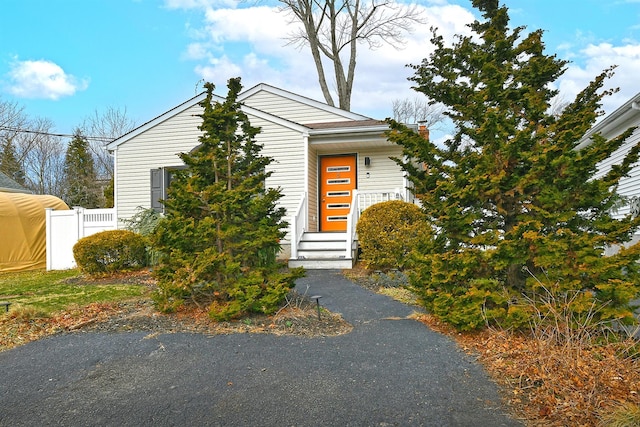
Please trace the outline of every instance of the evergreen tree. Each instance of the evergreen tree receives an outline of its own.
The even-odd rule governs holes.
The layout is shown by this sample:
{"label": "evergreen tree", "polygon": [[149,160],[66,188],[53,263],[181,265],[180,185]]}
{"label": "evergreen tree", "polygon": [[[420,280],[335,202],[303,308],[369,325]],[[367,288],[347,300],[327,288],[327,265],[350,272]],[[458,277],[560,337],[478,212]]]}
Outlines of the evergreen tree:
{"label": "evergreen tree", "polygon": [[76,131],[66,150],[64,165],[64,191],[63,200],[70,206],[80,206],[86,208],[96,208],[100,206],[100,199],[96,173],[93,158],[89,148],[89,143],[79,131]]}
{"label": "evergreen tree", "polygon": [[25,173],[17,157],[15,147],[11,139],[7,138],[2,145],[2,152],[0,155],[0,171],[18,183],[24,186],[25,184]]}
{"label": "evergreen tree", "polygon": [[611,211],[623,201],[615,192],[616,184],[638,158],[638,146],[631,149],[624,161],[600,178],[595,178],[596,165],[624,143],[633,129],[610,141],[596,135],[592,145],[579,151],[575,147],[599,114],[601,99],[610,93],[601,88],[612,70],[605,70],[559,114],[553,114],[550,107],[557,92],[551,84],[564,72],[566,62],[544,54],[541,29],[525,35],[521,26],[510,31],[507,8],[498,6],[498,0],[473,0],[484,19],[470,24],[475,36],[461,37],[449,48],[434,30],[435,51],[414,70],[415,89],[434,101],[444,104],[455,126],[455,134],[441,146],[425,140],[397,123],[392,123],[391,139],[402,145],[410,161],[395,160],[407,171],[437,235],[430,247],[421,249],[417,255],[413,283],[429,310],[462,328],[480,327],[488,320],[497,319],[515,325],[525,322],[533,309],[532,304],[518,304],[524,294],[530,302],[541,292],[570,298],[572,312],[579,314],[593,309],[592,304],[605,304],[595,319],[633,319],[628,303],[638,292],[640,246],[634,245],[610,257],[604,257],[604,248],[626,243],[640,224],[639,218],[612,219]]}
{"label": "evergreen tree", "polygon": [[282,273],[276,255],[280,249],[279,240],[284,237],[286,224],[282,219],[286,211],[275,203],[282,197],[279,190],[265,187],[265,180],[272,173],[265,171],[272,159],[260,155],[262,147],[254,140],[260,129],[252,127],[237,98],[242,87],[239,77],[228,81],[228,96],[224,102],[213,102],[214,84],[206,83],[207,96],[201,104],[203,108],[200,145],[189,153],[179,155],[187,166],[186,170],[176,173],[164,202],[166,215],[153,235],[154,248],[166,255],[156,270],[160,289],[156,299],[162,310],[174,309],[186,300],[209,304],[211,316],[216,319],[227,319],[248,312],[274,312],[301,272]]}

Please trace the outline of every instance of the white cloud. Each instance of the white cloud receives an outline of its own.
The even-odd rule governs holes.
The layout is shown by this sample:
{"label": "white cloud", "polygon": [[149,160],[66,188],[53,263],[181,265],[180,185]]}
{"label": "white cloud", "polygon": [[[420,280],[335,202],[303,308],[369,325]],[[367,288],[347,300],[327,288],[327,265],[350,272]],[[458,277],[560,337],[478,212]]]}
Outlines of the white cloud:
{"label": "white cloud", "polygon": [[166,8],[171,9],[207,9],[215,7],[228,7],[232,8],[237,6],[240,2],[236,0],[165,0],[164,4]]}
{"label": "white cloud", "polygon": [[199,60],[209,57],[206,44],[200,43],[192,43],[187,46],[187,48],[183,55],[183,59],[190,60]]}
{"label": "white cloud", "polygon": [[78,79],[72,75],[66,74],[62,68],[53,62],[45,60],[33,60],[20,61],[16,60],[11,64],[11,68],[8,74],[9,80],[8,91],[17,97],[26,98],[36,98],[56,100],[62,97],[73,95],[78,91],[88,88],[88,79]]}
{"label": "white cloud", "polygon": [[588,45],[577,53],[573,63],[569,65],[566,72],[558,81],[561,96],[568,101],[572,100],[578,92],[585,88],[595,77],[611,66],[616,65],[615,73],[613,77],[605,83],[605,88],[620,88],[619,92],[603,100],[603,107],[608,114],[627,101],[636,94],[640,92],[640,81],[638,77],[640,73],[640,43],[632,43],[619,46],[615,46],[609,43],[601,43]]}
{"label": "white cloud", "polygon": [[[289,16],[275,7],[255,6],[240,9],[236,8],[216,9],[202,7],[206,26],[193,31],[194,43],[187,47],[185,57],[207,62],[194,67],[200,77],[216,83],[219,87],[230,77],[241,76],[246,88],[264,82],[319,100],[323,100],[314,64],[307,47],[298,48],[288,44],[287,36],[293,32],[298,24],[292,22]],[[385,45],[375,50],[370,50],[363,44],[359,46],[352,104],[353,111],[380,118],[391,115],[391,104],[394,99],[422,96],[410,89],[411,83],[406,80],[413,72],[406,64],[418,64],[432,51],[430,27],[438,27],[438,33],[450,41],[454,34],[468,34],[469,30],[466,25],[474,19],[471,12],[459,6],[448,5],[436,0],[431,6],[418,6],[426,19],[426,24],[417,26],[412,34],[407,35],[406,45],[401,50]],[[191,4],[191,0],[181,0]],[[180,0],[172,0],[174,4]]]}
{"label": "white cloud", "polygon": [[207,9],[205,18],[207,26],[206,30],[210,40],[214,43],[235,42],[249,42],[254,49],[260,52],[271,52],[276,55],[285,43],[285,37],[292,28],[287,17],[284,13],[279,13],[277,8],[264,6],[239,9]]}
{"label": "white cloud", "polygon": [[[200,8],[203,18],[202,28],[192,28],[193,43],[186,48],[184,57],[198,62],[195,71],[199,76],[213,82],[221,89],[229,77],[241,76],[246,88],[264,82],[319,100],[323,100],[312,58],[306,46],[299,49],[287,44],[287,36],[297,27],[286,14],[271,6],[248,6],[242,3],[224,7],[214,7],[228,0],[166,0],[169,7]],[[406,79],[415,73],[407,64],[418,65],[433,52],[431,27],[435,27],[447,46],[454,42],[456,35],[470,35],[468,24],[474,20],[473,11],[460,6],[448,4],[443,0],[432,0],[418,6],[427,22],[414,28],[414,33],[406,35],[406,45],[401,50],[385,45],[375,50],[369,50],[365,44],[359,46],[355,80],[352,97],[352,110],[378,119],[391,115],[391,104],[394,99],[414,98],[423,96],[411,89],[412,83]],[[605,99],[604,108],[608,113],[640,91],[640,43],[631,41],[619,46],[600,42],[591,34],[575,33],[571,39],[562,41],[559,46],[558,58],[571,59],[566,72],[556,84],[564,100],[569,101],[603,70],[615,64],[619,66],[613,79],[608,83],[609,87],[618,86],[622,89],[618,94]]]}

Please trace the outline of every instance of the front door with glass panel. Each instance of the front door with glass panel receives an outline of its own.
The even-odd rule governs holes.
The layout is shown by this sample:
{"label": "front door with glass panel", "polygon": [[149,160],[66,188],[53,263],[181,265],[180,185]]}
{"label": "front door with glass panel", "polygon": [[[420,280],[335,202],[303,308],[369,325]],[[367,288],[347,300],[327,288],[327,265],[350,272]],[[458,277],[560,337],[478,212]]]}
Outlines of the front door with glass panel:
{"label": "front door with glass panel", "polygon": [[320,227],[320,231],[339,231],[344,232],[347,228],[347,216],[350,211],[353,193],[353,191],[356,187],[356,155],[342,155],[340,156],[326,156],[320,157],[320,214],[321,218]]}

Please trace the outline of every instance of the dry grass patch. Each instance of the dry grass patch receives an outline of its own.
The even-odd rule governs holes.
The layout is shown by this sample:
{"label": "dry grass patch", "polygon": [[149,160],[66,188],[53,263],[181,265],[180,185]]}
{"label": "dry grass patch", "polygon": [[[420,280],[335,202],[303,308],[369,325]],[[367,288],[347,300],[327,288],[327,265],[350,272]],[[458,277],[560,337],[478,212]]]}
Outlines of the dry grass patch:
{"label": "dry grass patch", "polygon": [[[66,273],[63,279],[56,278],[66,291],[69,286],[77,288],[79,293],[92,294],[92,287],[119,289],[123,285],[145,288],[145,296],[132,299],[129,293],[119,294],[122,298],[106,302],[93,302],[86,304],[67,304],[66,308],[53,312],[41,310],[36,306],[20,305],[6,314],[0,314],[0,351],[22,345],[49,335],[79,331],[120,332],[141,331],[160,333],[193,332],[213,335],[236,333],[266,333],[280,335],[297,335],[310,337],[342,335],[351,331],[353,327],[338,315],[321,308],[319,319],[316,304],[304,295],[291,292],[280,310],[274,315],[251,315],[238,320],[223,322],[216,322],[210,318],[207,309],[194,306],[183,306],[177,313],[165,314],[158,312],[148,295],[155,287],[155,281],[147,271],[126,273],[95,278]],[[43,280],[38,286],[44,286],[52,280]]]}

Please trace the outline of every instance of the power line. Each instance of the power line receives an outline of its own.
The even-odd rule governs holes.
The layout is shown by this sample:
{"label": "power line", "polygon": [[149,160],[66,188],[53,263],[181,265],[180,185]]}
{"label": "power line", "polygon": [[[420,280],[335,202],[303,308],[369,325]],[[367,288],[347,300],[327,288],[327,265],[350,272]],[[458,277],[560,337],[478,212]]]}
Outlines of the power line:
{"label": "power line", "polygon": [[[47,132],[25,129],[16,128],[5,126],[0,126],[0,130],[8,131],[12,132],[21,133],[27,133],[46,136],[63,137],[68,138],[72,138],[77,135],[66,134],[62,134]],[[105,142],[110,142],[114,140],[112,138],[88,136],[80,135],[84,138],[88,140],[95,140]]]}

